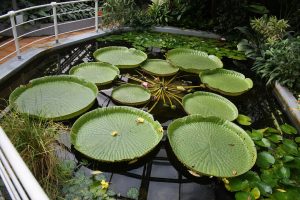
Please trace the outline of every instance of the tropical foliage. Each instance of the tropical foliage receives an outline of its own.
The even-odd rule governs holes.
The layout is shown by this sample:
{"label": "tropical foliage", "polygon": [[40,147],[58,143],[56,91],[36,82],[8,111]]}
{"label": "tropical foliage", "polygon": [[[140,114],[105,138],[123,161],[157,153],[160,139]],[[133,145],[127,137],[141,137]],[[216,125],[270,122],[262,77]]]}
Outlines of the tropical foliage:
{"label": "tropical foliage", "polygon": [[277,42],[268,45],[266,50],[262,51],[262,55],[256,58],[256,60],[252,69],[264,78],[266,79],[268,84],[273,83],[276,81],[287,87],[296,94],[300,94],[300,83],[299,79],[300,75],[300,37],[296,37],[298,38],[293,38],[287,39]]}
{"label": "tropical foliage", "polygon": [[300,171],[299,166],[300,159],[299,146],[299,138],[296,129],[286,123],[276,129],[268,127],[262,129],[247,131],[254,142],[258,151],[257,160],[254,169],[240,176],[228,179],[222,179],[228,191],[235,192],[235,197],[237,200],[248,199],[272,199],[276,200],[287,199],[298,199],[299,197],[300,176],[299,175]]}

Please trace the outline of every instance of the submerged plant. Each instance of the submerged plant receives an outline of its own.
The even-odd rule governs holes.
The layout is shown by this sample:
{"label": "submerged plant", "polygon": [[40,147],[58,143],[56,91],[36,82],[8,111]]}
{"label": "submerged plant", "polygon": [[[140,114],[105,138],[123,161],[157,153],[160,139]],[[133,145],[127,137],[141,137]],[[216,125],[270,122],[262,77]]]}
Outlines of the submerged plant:
{"label": "submerged plant", "polygon": [[138,71],[137,72],[140,76],[136,76],[128,74],[127,73],[126,77],[133,81],[137,82],[148,89],[150,92],[152,97],[152,101],[148,102],[145,106],[145,107],[149,106],[148,112],[150,112],[156,107],[159,102],[162,102],[164,107],[169,107],[172,109],[176,109],[176,105],[178,105],[178,104],[182,106],[182,102],[181,101],[184,95],[185,94],[190,92],[195,88],[199,88],[203,87],[202,85],[196,86],[188,85],[184,82],[178,81],[179,75],[177,74],[169,78],[161,77],[157,77],[150,75],[146,75]]}
{"label": "submerged plant", "polygon": [[[110,186],[110,182],[108,182],[107,177],[100,171],[91,171],[91,173],[84,173],[84,171],[79,169],[78,171],[74,172],[74,175],[67,181],[65,181],[62,190],[61,199],[69,200],[82,199],[96,200],[100,199],[103,200],[128,199],[137,199],[139,193],[137,188],[130,188],[127,193],[127,198],[122,196],[109,188]],[[75,164],[74,161],[64,161],[68,163]],[[70,168],[68,170],[72,172],[77,169]],[[79,165],[77,168],[81,166]]]}

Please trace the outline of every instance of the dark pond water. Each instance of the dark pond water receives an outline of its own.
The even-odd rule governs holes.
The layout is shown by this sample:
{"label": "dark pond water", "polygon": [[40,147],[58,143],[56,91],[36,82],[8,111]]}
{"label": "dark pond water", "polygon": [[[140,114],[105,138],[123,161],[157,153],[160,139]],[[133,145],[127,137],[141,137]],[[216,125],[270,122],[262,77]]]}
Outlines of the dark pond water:
{"label": "dark pond water", "polygon": [[[79,161],[86,160],[88,164],[80,169],[85,170],[95,169],[103,171],[111,183],[111,189],[125,197],[129,188],[134,187],[138,188],[140,192],[139,199],[160,200],[185,200],[234,199],[232,193],[227,192],[223,185],[223,183],[214,178],[204,177],[195,177],[188,173],[185,167],[178,162],[171,150],[165,135],[159,146],[148,155],[140,160],[136,163],[129,165],[125,163],[121,163],[117,165],[110,165],[94,162],[86,158],[72,148],[69,141],[68,134],[61,138],[65,147],[62,153],[66,159],[75,158]],[[90,41],[61,50],[53,51],[41,56],[33,61],[27,66],[0,86],[1,107],[4,108],[6,104],[6,100],[13,89],[22,84],[26,84],[31,79],[47,75],[66,74],[71,67],[80,63],[90,61],[94,61],[92,54],[96,49],[104,46],[119,45],[131,47],[127,42],[102,42]],[[285,117],[281,112],[277,103],[271,92],[266,88],[264,83],[250,71],[246,63],[236,61],[225,58],[223,60],[225,69],[232,69],[242,73],[253,80],[255,86],[251,90],[244,94],[237,97],[225,97],[232,101],[237,107],[240,113],[250,116],[253,120],[252,128],[262,128],[268,126],[273,126],[273,115],[280,122],[285,121]],[[172,120],[179,117],[185,116],[183,110],[179,108],[175,110],[159,106],[153,112],[155,119],[159,120],[165,129]],[[104,88],[100,92],[93,108],[111,106],[116,104],[110,99],[111,88]],[[149,48],[147,53],[150,58],[162,58],[165,56],[156,48]],[[194,84],[199,84],[199,77],[190,75],[183,78]],[[64,123],[70,126],[76,119]],[[127,73],[128,71],[121,71],[121,73]],[[121,77],[121,80],[126,81],[126,79]]]}

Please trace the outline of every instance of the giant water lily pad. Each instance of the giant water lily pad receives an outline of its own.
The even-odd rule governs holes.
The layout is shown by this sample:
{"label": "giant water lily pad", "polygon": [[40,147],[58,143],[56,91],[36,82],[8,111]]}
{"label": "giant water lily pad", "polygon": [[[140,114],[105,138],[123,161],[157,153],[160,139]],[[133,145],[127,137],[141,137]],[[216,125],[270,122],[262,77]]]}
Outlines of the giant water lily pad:
{"label": "giant water lily pad", "polygon": [[107,47],[101,48],[95,51],[93,55],[97,61],[105,62],[110,63],[118,67],[119,68],[133,68],[137,67],[143,62],[147,59],[147,54],[139,50],[133,48],[129,48],[121,46],[111,46]]}
{"label": "giant water lily pad", "polygon": [[183,106],[185,110],[188,114],[199,114],[204,117],[208,117],[213,116],[218,117],[222,119],[231,121],[235,120],[238,116],[238,111],[236,107],[232,102],[225,98],[219,95],[213,93],[207,92],[194,92],[183,97]]}
{"label": "giant water lily pad", "polygon": [[117,87],[113,89],[111,96],[113,100],[119,103],[127,105],[140,105],[145,103],[149,101],[151,96],[151,93],[147,89],[142,86],[133,84],[124,84],[122,85]]}
{"label": "giant water lily pad", "polygon": [[74,124],[71,131],[71,139],[72,143],[77,150],[88,157],[97,160],[105,162],[117,162],[134,160],[143,156],[156,147],[162,138],[163,134],[161,125],[156,121],[154,121],[152,115],[136,108],[121,106],[113,106],[115,107],[100,108],[87,113],[81,116]]}
{"label": "giant water lily pad", "polygon": [[65,120],[82,114],[92,106],[98,93],[97,85],[74,76],[64,75],[59,76],[50,76],[31,80],[27,85],[19,87],[12,92],[9,98],[10,105],[19,112],[29,114],[29,115],[46,119],[59,120]]}
{"label": "giant water lily pad", "polygon": [[219,118],[213,117],[204,118],[200,115],[190,115],[176,120],[171,123],[168,128],[168,136],[171,147],[179,161],[181,162],[194,173],[208,175],[208,176],[225,177],[231,177],[240,175],[250,170],[255,163],[257,155],[254,143],[245,131],[233,123]]}
{"label": "giant water lily pad", "polygon": [[171,64],[180,68],[181,70],[193,73],[198,73],[204,70],[209,70],[223,67],[223,64],[221,60],[217,57],[213,55],[209,55],[206,53],[201,51],[189,49],[177,48],[178,49],[173,49],[167,52],[166,57],[171,63]]}
{"label": "giant water lily pad", "polygon": [[179,68],[175,67],[165,60],[159,59],[148,59],[147,61],[142,64],[141,68],[146,72],[153,75],[158,76],[170,76],[175,74],[178,72]]}
{"label": "giant water lily pad", "polygon": [[221,93],[227,95],[236,96],[241,94],[249,90],[253,87],[253,83],[251,79],[246,77],[242,74],[238,72],[231,70],[220,69],[216,69],[214,70],[210,70],[201,72],[200,74],[200,78],[202,82],[203,83],[208,87],[213,90]]}
{"label": "giant water lily pad", "polygon": [[111,83],[120,73],[119,69],[113,65],[109,64],[110,63],[98,62],[90,62],[86,63],[83,63],[73,67],[70,70],[70,75],[74,75],[85,79],[98,85],[103,85]]}

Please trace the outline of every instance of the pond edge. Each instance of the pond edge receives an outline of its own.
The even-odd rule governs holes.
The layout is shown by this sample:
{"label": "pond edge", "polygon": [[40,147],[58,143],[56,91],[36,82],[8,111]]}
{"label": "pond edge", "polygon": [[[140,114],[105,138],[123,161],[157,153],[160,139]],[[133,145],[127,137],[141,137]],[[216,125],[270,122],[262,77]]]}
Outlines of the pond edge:
{"label": "pond edge", "polygon": [[[56,50],[86,41],[98,38],[98,37],[120,32],[127,32],[135,29],[128,27],[120,27],[122,28],[107,29],[99,30],[99,32],[94,32],[94,31],[66,38],[60,39],[58,44],[52,42],[46,43],[44,47],[30,48],[23,52],[21,59],[13,58],[0,65],[0,85],[10,77],[15,74],[23,68],[36,57]],[[273,89],[273,93],[282,108],[286,113],[289,118],[293,124],[298,130],[300,133],[300,110],[296,108],[298,108],[297,100],[289,90],[278,83],[276,83]],[[155,27],[151,29],[151,31],[177,34],[193,36],[208,38],[219,39],[222,37],[214,33],[198,30],[184,29],[175,27],[165,26],[163,27]]]}

